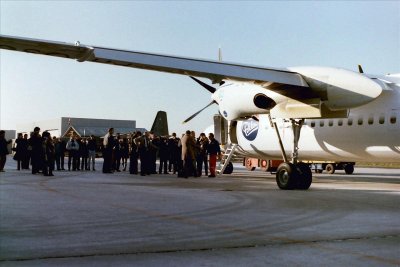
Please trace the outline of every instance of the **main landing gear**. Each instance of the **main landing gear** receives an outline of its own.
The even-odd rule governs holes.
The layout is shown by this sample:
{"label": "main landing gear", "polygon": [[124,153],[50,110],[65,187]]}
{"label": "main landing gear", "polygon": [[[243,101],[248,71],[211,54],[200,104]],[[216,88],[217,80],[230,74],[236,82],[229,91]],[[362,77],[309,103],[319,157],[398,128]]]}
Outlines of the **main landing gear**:
{"label": "main landing gear", "polygon": [[299,142],[301,128],[304,122],[304,119],[297,120],[291,119],[292,126],[293,132],[293,149],[292,158],[291,162],[288,161],[281,139],[276,123],[274,121],[273,123],[278,137],[281,150],[284,161],[278,168],[276,174],[276,181],[279,188],[285,190],[299,189],[303,190],[307,190],[310,186],[312,182],[312,174],[311,170],[307,164],[297,162],[298,158],[298,140]]}

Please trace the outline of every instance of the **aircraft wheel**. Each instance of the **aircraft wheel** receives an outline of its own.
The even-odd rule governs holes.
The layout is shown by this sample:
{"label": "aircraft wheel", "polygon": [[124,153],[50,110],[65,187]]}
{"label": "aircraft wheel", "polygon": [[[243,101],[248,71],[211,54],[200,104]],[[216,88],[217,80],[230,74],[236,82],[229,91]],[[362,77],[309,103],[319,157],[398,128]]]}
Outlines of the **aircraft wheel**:
{"label": "aircraft wheel", "polygon": [[346,174],[353,174],[354,170],[354,165],[350,164],[346,164],[344,168]]}
{"label": "aircraft wheel", "polygon": [[281,163],[278,168],[276,174],[276,181],[279,188],[285,190],[291,190],[295,188],[296,186],[296,182],[298,178],[298,173],[297,169],[293,164],[289,163]]}
{"label": "aircraft wheel", "polygon": [[233,171],[233,164],[230,162],[229,162],[225,169],[223,173],[226,174],[231,174]]}
{"label": "aircraft wheel", "polygon": [[299,163],[298,165],[297,163],[298,177],[296,189],[307,190],[311,186],[312,180],[312,173],[310,168],[308,164],[303,163]]}
{"label": "aircraft wheel", "polygon": [[325,168],[325,170],[326,170],[328,174],[334,174],[335,172],[335,168],[334,164],[327,164]]}

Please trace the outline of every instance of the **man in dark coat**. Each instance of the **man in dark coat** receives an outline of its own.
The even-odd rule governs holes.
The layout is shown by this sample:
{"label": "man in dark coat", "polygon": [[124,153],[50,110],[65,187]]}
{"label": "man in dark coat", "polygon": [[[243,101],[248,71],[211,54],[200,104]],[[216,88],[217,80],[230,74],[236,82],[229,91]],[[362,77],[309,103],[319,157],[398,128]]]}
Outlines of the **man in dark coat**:
{"label": "man in dark coat", "polygon": [[40,134],[39,135],[40,129],[39,127],[35,127],[34,130],[32,137],[30,139],[29,144],[32,148],[31,153],[32,170],[32,174],[33,174],[39,173],[43,168],[44,160],[45,155],[43,147],[43,140]]}
{"label": "man in dark coat", "polygon": [[7,146],[7,145],[11,143],[11,140],[6,141],[5,136],[5,132],[6,131],[2,130],[0,132],[0,172],[4,172],[4,168],[6,161],[6,157],[9,152]]}

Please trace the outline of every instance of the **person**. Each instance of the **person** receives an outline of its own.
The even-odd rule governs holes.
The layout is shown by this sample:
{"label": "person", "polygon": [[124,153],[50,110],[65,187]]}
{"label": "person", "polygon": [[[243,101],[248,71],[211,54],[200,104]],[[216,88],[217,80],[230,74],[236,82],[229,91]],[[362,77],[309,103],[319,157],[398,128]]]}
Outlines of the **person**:
{"label": "person", "polygon": [[213,133],[209,133],[209,143],[207,148],[207,152],[209,156],[209,161],[210,175],[207,177],[216,177],[216,166],[217,156],[220,157],[221,153],[220,149],[220,145],[218,141],[214,138],[214,134]]}
{"label": "person", "polygon": [[9,153],[7,146],[12,142],[12,140],[8,140],[8,142],[5,138],[5,132],[4,130],[0,130],[0,172],[4,172],[4,167],[6,162],[6,158]]}
{"label": "person", "polygon": [[23,164],[25,159],[26,159],[28,152],[28,140],[23,138],[23,134],[21,133],[19,133],[17,138],[15,141],[15,146],[16,144],[15,150],[16,152],[14,156],[14,159],[17,160],[17,170],[21,170],[22,167],[22,170],[24,166]]}
{"label": "person", "polygon": [[158,136],[152,132],[149,133],[150,142],[148,156],[148,162],[150,170],[152,174],[157,174],[156,168],[157,154],[159,148],[158,147],[160,140]]}
{"label": "person", "polygon": [[140,168],[140,172],[142,176],[149,175],[151,174],[151,167],[149,161],[149,148],[151,144],[150,141],[149,136],[149,132],[145,132],[143,135],[136,138],[135,141],[138,147],[138,150],[141,164]]}
{"label": "person", "polygon": [[121,150],[121,156],[123,171],[126,171],[127,167],[128,160],[129,156],[129,142],[127,137],[125,135],[122,139]]}
{"label": "person", "polygon": [[24,141],[25,139],[24,143],[26,143],[26,152],[24,158],[22,160],[21,168],[29,170],[30,156],[30,149],[31,149],[29,145],[28,138],[28,134],[25,133],[23,137]]}
{"label": "person", "polygon": [[113,153],[115,145],[115,140],[113,134],[114,132],[114,128],[109,128],[107,133],[104,137],[103,144],[103,156],[104,160],[103,165],[103,173],[113,173],[113,168],[112,170],[113,162]]}
{"label": "person", "polygon": [[54,176],[53,171],[54,167],[55,155],[55,149],[51,136],[49,132],[45,131],[42,135],[43,139],[43,146],[44,154],[43,175],[46,176]]}
{"label": "person", "polygon": [[66,146],[65,140],[64,142],[61,138],[56,138],[55,140],[53,137],[54,143],[53,141],[55,148],[55,158],[57,169],[58,171],[63,170],[65,170],[64,165],[64,158]]}
{"label": "person", "polygon": [[71,134],[70,140],[68,141],[66,145],[66,149],[68,152],[68,170],[71,171],[71,162],[72,164],[72,171],[76,171],[78,168],[78,159],[79,145],[74,134]]}
{"label": "person", "polygon": [[87,142],[86,138],[82,138],[80,143],[80,147],[79,152],[80,150],[81,164],[81,170],[90,170],[90,168],[88,168],[88,160],[89,154],[87,146]]}
{"label": "person", "polygon": [[40,129],[39,127],[35,127],[31,138],[30,139],[29,143],[32,148],[31,153],[32,170],[32,174],[35,174],[40,172],[43,168],[45,153],[44,155],[43,144],[43,140],[41,135],[40,134]]}
{"label": "person", "polygon": [[139,151],[138,146],[135,140],[141,137],[141,132],[139,131],[133,135],[131,139],[130,154],[130,163],[129,170],[130,174],[138,174],[138,165]]}
{"label": "person", "polygon": [[88,165],[90,171],[90,164],[92,161],[92,171],[95,171],[95,167],[96,149],[96,140],[94,135],[91,135],[88,141],[87,147],[88,151],[88,157],[89,155],[88,161]]}
{"label": "person", "polygon": [[159,150],[159,156],[160,160],[159,169],[159,174],[163,173],[162,172],[163,169],[164,173],[164,174],[168,174],[167,169],[167,164],[169,153],[168,143],[168,139],[165,137],[161,137],[161,138],[158,144]]}
{"label": "person", "polygon": [[169,164],[168,169],[170,173],[172,170],[175,175],[178,169],[178,162],[180,159],[180,149],[178,145],[179,145],[180,139],[176,137],[176,133],[172,133],[172,135],[169,139],[168,143],[169,155]]}
{"label": "person", "polygon": [[183,163],[183,177],[186,178],[193,175],[194,175],[196,178],[197,174],[195,174],[196,170],[197,169],[193,167],[193,162],[195,159],[195,142],[193,138],[193,136],[190,130],[188,130],[185,135],[181,138],[182,151],[181,155]]}
{"label": "person", "polygon": [[[61,165],[60,167],[61,157],[61,143],[60,138],[53,136],[53,140],[55,156],[55,162],[57,166],[57,171],[61,171]],[[53,169],[55,169],[54,167]]]}
{"label": "person", "polygon": [[[122,171],[120,170],[122,155],[123,145],[123,141],[121,138],[117,138],[116,143],[115,141],[114,154],[114,158],[113,169],[118,172]],[[120,137],[119,135],[118,137]]]}
{"label": "person", "polygon": [[204,165],[205,175],[208,176],[208,164],[207,155],[208,139],[205,134],[206,133],[201,133],[196,143],[199,148],[199,152],[197,156],[197,172],[198,176],[201,176],[202,174],[202,167],[204,163]]}

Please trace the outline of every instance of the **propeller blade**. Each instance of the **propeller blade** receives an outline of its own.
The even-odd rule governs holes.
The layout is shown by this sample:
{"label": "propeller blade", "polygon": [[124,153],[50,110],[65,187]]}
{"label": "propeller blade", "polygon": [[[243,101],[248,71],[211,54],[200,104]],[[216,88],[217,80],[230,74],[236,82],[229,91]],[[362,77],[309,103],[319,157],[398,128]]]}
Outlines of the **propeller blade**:
{"label": "propeller blade", "polygon": [[188,76],[191,78],[203,87],[209,91],[209,92],[214,93],[217,89],[199,80],[198,79],[191,76]]}
{"label": "propeller blade", "polygon": [[186,123],[195,117],[205,109],[212,105],[213,104],[217,102],[213,101],[211,102],[203,108],[192,115],[184,121],[181,123],[184,124]]}

